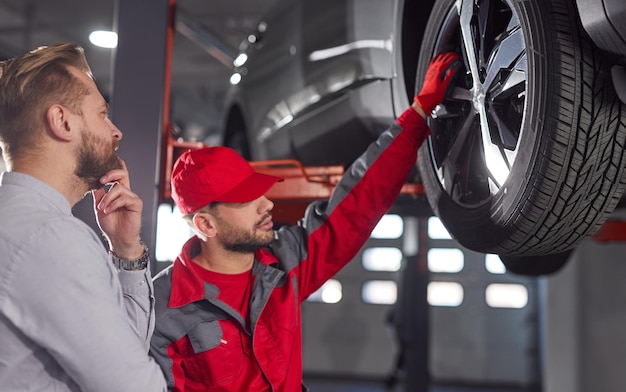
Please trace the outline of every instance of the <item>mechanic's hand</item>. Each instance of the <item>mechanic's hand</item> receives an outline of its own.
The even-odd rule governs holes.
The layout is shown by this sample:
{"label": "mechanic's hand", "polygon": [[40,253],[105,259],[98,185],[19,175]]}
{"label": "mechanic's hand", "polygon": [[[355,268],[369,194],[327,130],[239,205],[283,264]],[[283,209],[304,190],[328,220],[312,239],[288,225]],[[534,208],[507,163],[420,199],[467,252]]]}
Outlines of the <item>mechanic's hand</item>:
{"label": "mechanic's hand", "polygon": [[129,174],[125,164],[122,160],[122,168],[109,171],[99,180],[103,185],[113,183],[111,187],[107,186],[93,191],[94,207],[98,225],[108,240],[110,248],[117,256],[124,259],[133,260],[139,258],[143,253],[144,249],[140,240],[141,218],[143,203],[141,199],[130,190]]}
{"label": "mechanic's hand", "polygon": [[446,52],[436,55],[431,61],[429,67],[424,78],[424,82],[421,91],[415,96],[414,101],[422,108],[426,115],[430,114],[436,105],[440,104],[444,99],[447,88],[455,73],[461,64],[460,57],[456,52]]}

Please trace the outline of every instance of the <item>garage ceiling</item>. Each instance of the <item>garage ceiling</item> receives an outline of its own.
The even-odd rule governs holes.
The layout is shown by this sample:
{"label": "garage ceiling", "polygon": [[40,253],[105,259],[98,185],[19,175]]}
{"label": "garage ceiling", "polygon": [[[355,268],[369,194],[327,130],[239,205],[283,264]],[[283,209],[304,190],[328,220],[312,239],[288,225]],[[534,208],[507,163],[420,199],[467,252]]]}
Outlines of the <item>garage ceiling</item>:
{"label": "garage ceiling", "polygon": [[[239,44],[257,25],[264,11],[270,7],[276,0],[178,0],[176,4],[177,10],[177,32],[174,40],[172,66],[172,119],[178,123],[187,138],[208,141],[220,129],[221,103],[232,71],[223,53],[235,54]],[[0,58],[6,59],[41,46],[62,42],[76,42],[83,46],[99,87],[105,96],[109,96],[112,77],[113,50],[94,47],[88,40],[89,32],[99,29],[108,30],[113,29],[115,16],[115,0],[0,0]],[[195,39],[183,30],[195,29]]]}

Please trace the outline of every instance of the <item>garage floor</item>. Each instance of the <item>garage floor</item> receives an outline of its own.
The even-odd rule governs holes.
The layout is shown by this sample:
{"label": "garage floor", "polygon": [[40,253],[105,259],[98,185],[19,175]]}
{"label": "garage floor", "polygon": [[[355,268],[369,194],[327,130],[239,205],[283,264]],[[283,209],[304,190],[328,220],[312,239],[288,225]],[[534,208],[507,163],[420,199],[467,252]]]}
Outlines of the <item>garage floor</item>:
{"label": "garage floor", "polygon": [[[400,385],[392,391],[388,390],[384,384],[371,381],[354,381],[338,380],[310,379],[305,378],[305,385],[309,388],[311,392],[406,392]],[[509,388],[483,387],[478,386],[470,387],[440,386],[433,386],[429,388],[428,392],[541,392],[540,389]]]}

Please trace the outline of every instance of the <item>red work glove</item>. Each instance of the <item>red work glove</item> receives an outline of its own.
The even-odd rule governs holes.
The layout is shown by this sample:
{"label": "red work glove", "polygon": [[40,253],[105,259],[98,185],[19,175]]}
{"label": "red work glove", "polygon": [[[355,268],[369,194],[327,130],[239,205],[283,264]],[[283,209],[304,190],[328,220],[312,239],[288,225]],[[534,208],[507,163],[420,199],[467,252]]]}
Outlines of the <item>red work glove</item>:
{"label": "red work glove", "polygon": [[435,106],[441,103],[445,96],[447,88],[455,73],[461,64],[459,54],[452,52],[447,52],[436,55],[431,61],[428,69],[424,78],[424,82],[421,91],[416,95],[414,99],[427,115],[431,113]]}

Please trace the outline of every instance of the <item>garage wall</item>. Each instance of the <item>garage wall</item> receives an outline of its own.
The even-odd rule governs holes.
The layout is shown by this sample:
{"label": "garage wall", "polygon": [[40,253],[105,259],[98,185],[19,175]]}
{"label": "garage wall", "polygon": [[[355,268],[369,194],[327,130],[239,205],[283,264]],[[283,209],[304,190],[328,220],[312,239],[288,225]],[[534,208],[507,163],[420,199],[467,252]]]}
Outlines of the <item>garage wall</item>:
{"label": "garage wall", "polygon": [[[426,305],[429,330],[414,332],[428,334],[428,367],[432,383],[451,384],[534,386],[540,382],[537,294],[537,279],[516,276],[499,270],[492,257],[462,248],[445,233],[441,236],[441,226],[437,219],[402,217],[404,233],[398,238],[372,238],[350,264],[335,277],[342,287],[342,298],[338,303],[306,302],[303,307],[304,359],[305,373],[325,376],[365,378],[387,378],[393,371],[400,348],[388,319],[396,303],[376,304],[366,302],[363,289],[371,281],[399,282],[403,269],[396,271],[371,271],[364,267],[364,255],[371,249],[382,247],[396,247],[405,253],[401,263],[407,263],[413,252],[418,252],[428,260],[430,275],[427,291],[430,305]],[[524,291],[527,298],[521,307],[488,306],[486,294],[491,284],[511,286]],[[440,228],[432,233],[416,233],[417,227],[426,230]],[[441,292],[441,287],[453,287],[451,295]],[[461,302],[455,296],[461,288]],[[395,289],[390,286],[386,293]]]}
{"label": "garage wall", "polygon": [[[411,237],[407,245],[401,231],[404,227],[402,217],[387,215],[374,233],[379,232],[378,238],[371,238],[352,261],[328,284],[312,296],[313,301],[309,300],[303,304],[303,349],[305,373],[330,376],[383,379],[390,375],[395,365],[398,348],[389,318],[397,298],[397,284],[402,263],[402,251],[409,247],[415,248],[416,237]],[[367,268],[364,259],[370,251],[377,248],[394,249],[399,251],[399,258],[382,260],[379,265],[389,267],[387,271],[374,267]],[[332,289],[336,281],[341,287],[341,299],[335,303],[324,303],[319,296],[327,289]],[[367,287],[377,287],[368,285],[382,285],[383,289],[376,298],[368,297]],[[400,224],[401,230],[380,228],[390,219]]]}
{"label": "garage wall", "polygon": [[[542,281],[541,291],[545,293],[544,315],[545,323],[545,332],[542,337],[545,347],[544,392],[588,392],[608,392],[623,391],[626,384],[626,373],[623,368],[626,363],[626,341],[623,337],[626,323],[626,263],[624,257],[626,253],[626,244],[622,242],[599,243],[589,238],[579,246],[562,272]],[[623,220],[626,216],[625,210],[614,212],[612,218]]]}

